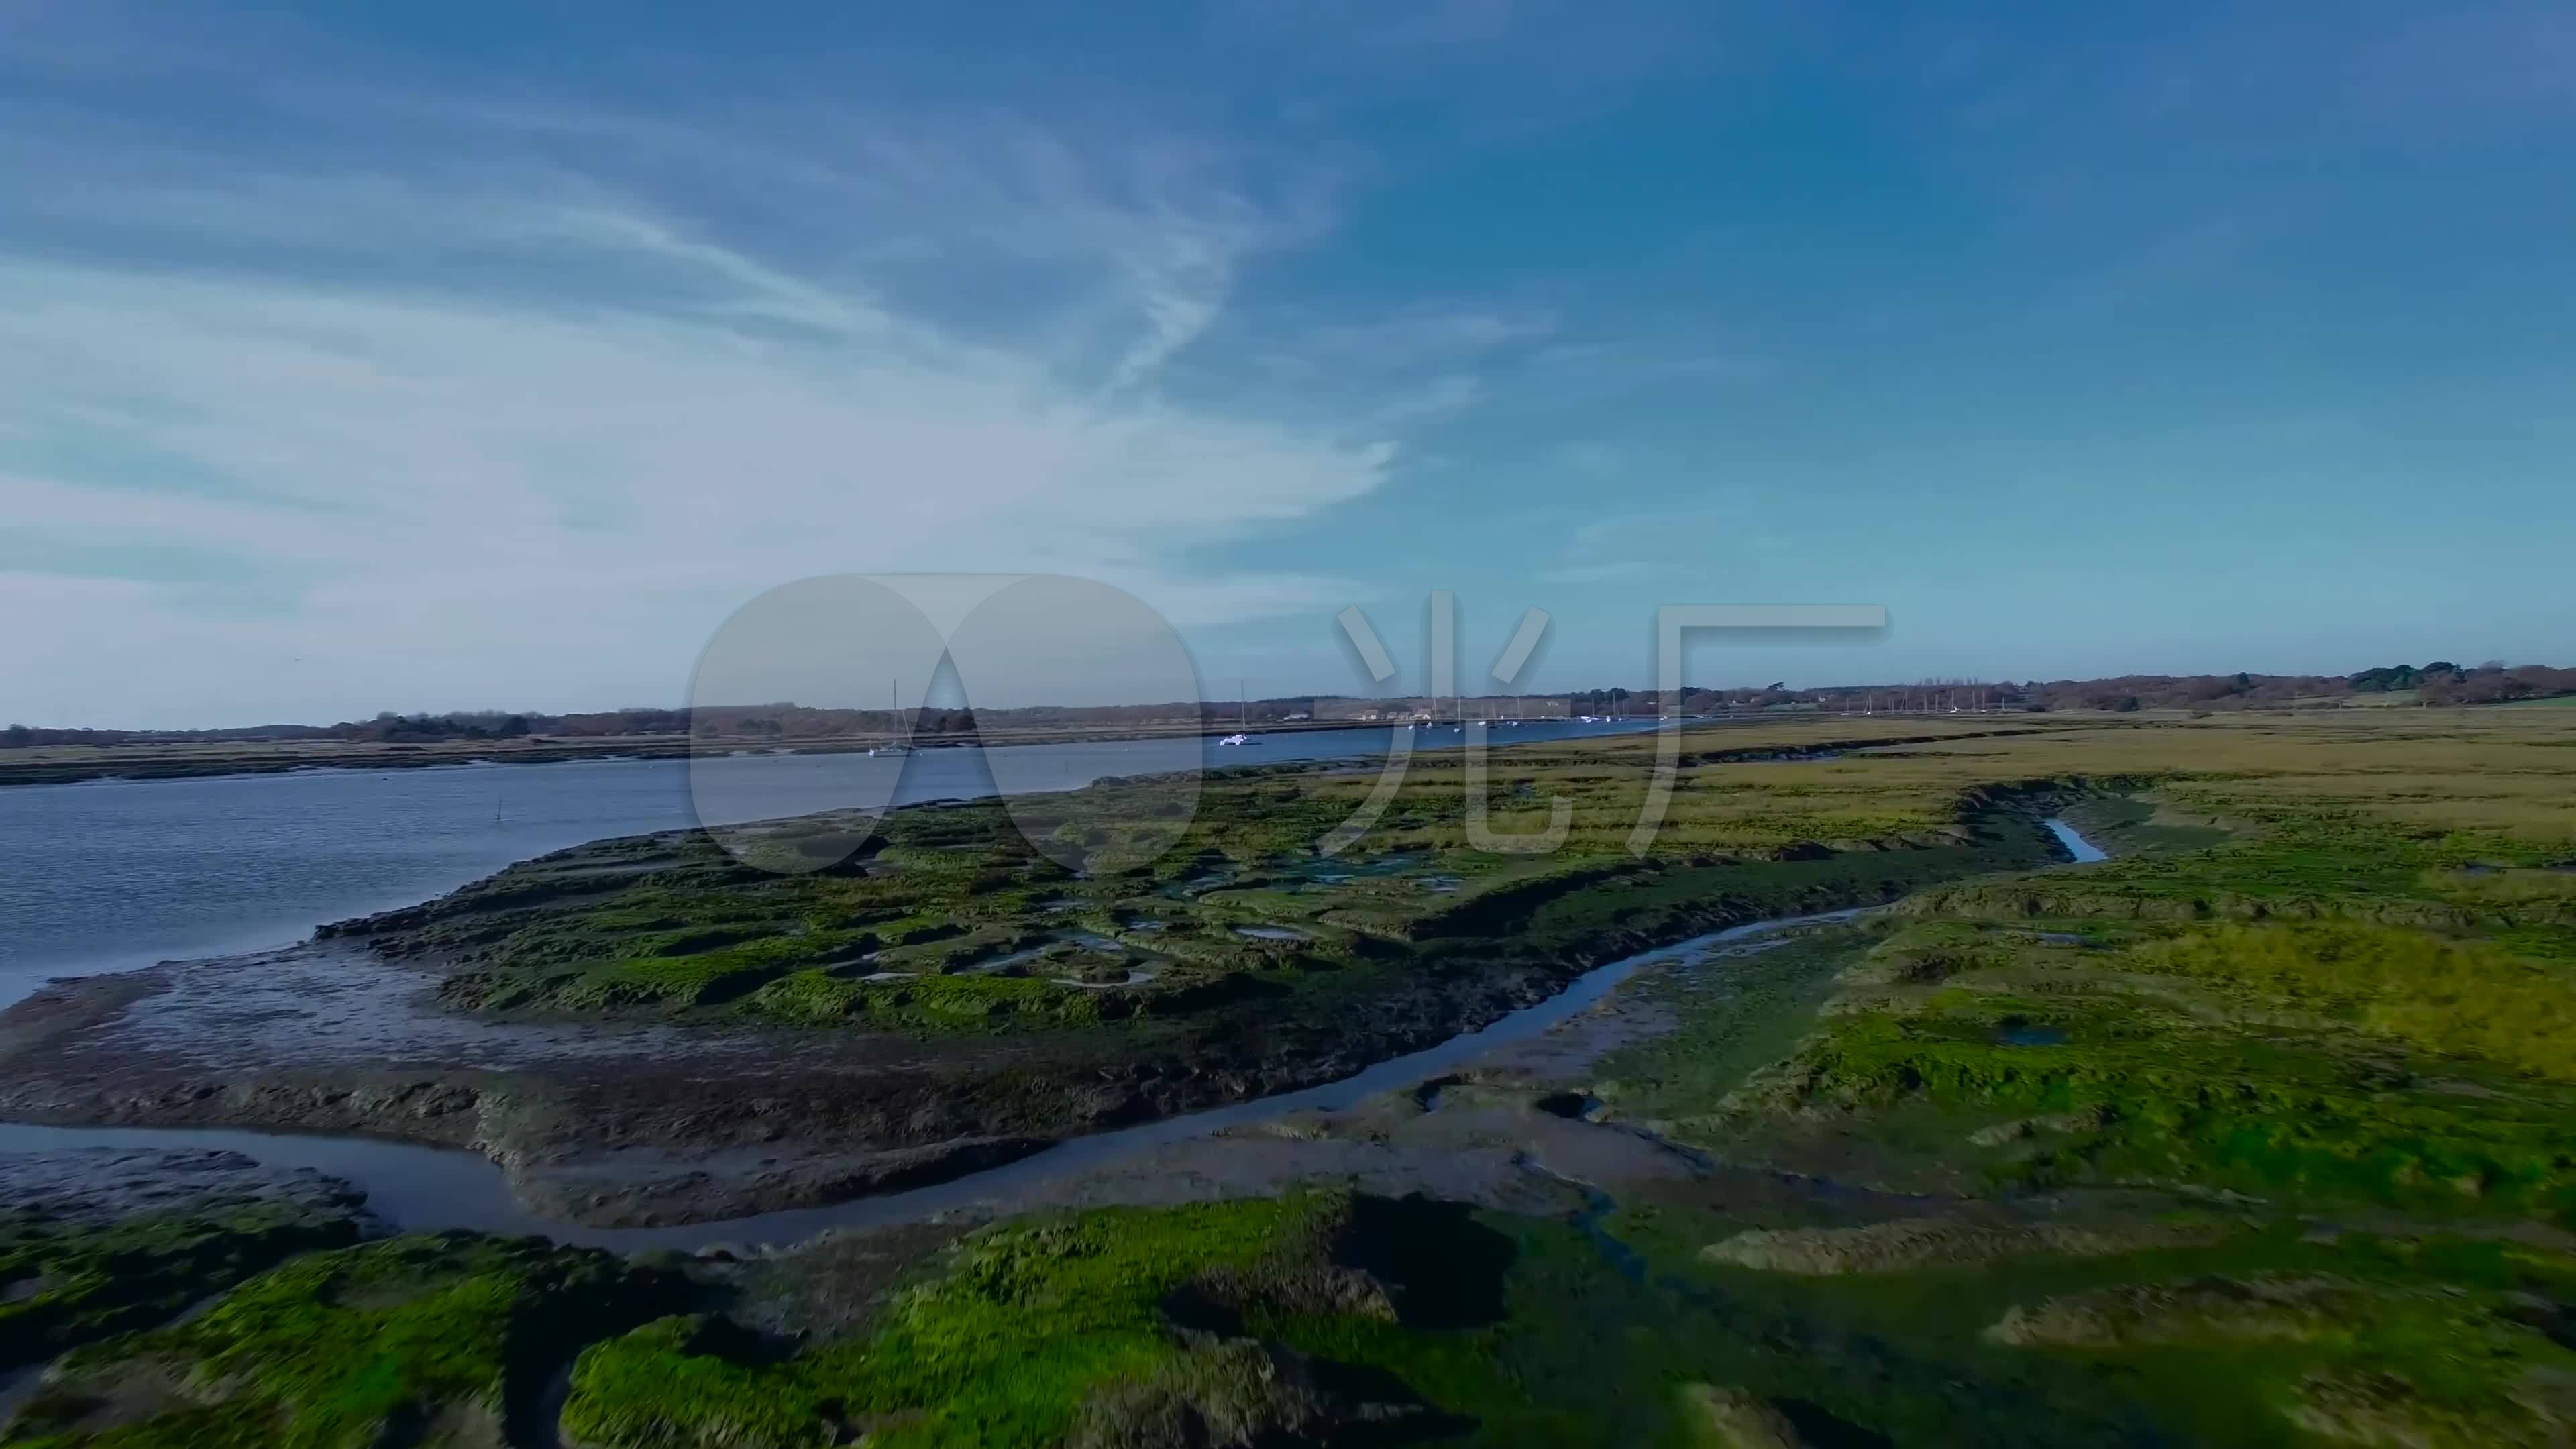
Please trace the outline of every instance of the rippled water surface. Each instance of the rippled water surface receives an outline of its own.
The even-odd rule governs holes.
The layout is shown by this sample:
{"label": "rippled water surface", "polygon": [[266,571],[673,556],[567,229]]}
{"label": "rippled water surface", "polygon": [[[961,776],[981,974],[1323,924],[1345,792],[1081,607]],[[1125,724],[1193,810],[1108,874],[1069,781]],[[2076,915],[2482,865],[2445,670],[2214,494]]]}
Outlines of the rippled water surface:
{"label": "rippled water surface", "polygon": [[[339,771],[0,788],[0,1006],[16,1000],[45,978],[256,950],[300,940],[316,923],[425,900],[534,855],[596,839],[700,824],[692,803],[688,760],[654,760]],[[1010,747],[926,750],[904,760],[856,755],[746,756],[697,761],[694,768],[722,772],[723,824],[855,805],[891,796],[898,803],[991,795],[997,762],[1016,793],[1077,788],[1100,778],[1170,768],[1173,742],[1151,740]],[[1350,729],[1262,737],[1252,748],[1205,748],[1213,767],[1384,754],[1387,729]],[[1634,730],[1644,722],[1533,722],[1496,735],[1503,744]],[[1457,738],[1445,729],[1415,743],[1434,747]]]}

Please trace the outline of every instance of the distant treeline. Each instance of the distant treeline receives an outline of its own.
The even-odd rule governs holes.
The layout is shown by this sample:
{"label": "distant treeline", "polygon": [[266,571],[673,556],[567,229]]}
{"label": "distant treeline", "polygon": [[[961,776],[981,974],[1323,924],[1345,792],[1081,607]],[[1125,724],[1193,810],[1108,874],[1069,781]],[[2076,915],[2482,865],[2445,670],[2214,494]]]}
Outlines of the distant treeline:
{"label": "distant treeline", "polygon": [[[2576,693],[2576,669],[2486,663],[2471,667],[2440,660],[2420,666],[2395,665],[2344,675],[2274,675],[2245,672],[2207,675],[2135,675],[2095,679],[2042,681],[1942,680],[1793,689],[1779,682],[1760,688],[1683,690],[1680,707],[1686,715],[1778,710],[1875,711],[1880,713],[2134,711],[2155,710],[2219,711],[2383,702],[2389,694],[2411,694],[2414,701],[2437,706],[2496,703]],[[1578,712],[1654,713],[1665,703],[1659,694],[1618,689],[1572,695]]]}
{"label": "distant treeline", "polygon": [[[949,736],[975,733],[982,724],[1018,730],[1220,724],[1238,718],[1238,704],[1173,703],[1092,708],[1042,707],[994,711],[936,708],[909,711],[816,708],[787,703],[690,709],[647,707],[571,714],[489,711],[402,714],[386,711],[369,719],[325,725],[281,724],[195,730],[43,729],[15,723],[0,731],[0,748],[46,745],[207,744],[264,742],[425,743],[457,741],[563,740],[688,735],[699,738],[756,741],[791,741],[898,735]],[[1275,723],[1305,701],[1261,701],[1251,708],[1251,719]]]}
{"label": "distant treeline", "polygon": [[2172,710],[2218,711],[2375,701],[2369,697],[2411,692],[2417,702],[2439,706],[2495,703],[2576,693],[2576,669],[2507,665],[2497,660],[2470,667],[2438,660],[2421,666],[2395,665],[2344,675],[2135,675],[2104,679],[2008,682],[1948,682],[1825,689],[1797,696],[1825,708],[1876,707],[1883,709],[2005,708],[2031,712]]}
{"label": "distant treeline", "polygon": [[[695,709],[637,708],[563,715],[493,711],[380,715],[331,725],[288,724],[177,731],[40,728],[17,723],[0,730],[0,748],[63,745],[324,741],[386,744],[689,735],[701,739],[789,742],[884,735],[955,736],[987,731],[1283,724],[1316,719],[1317,696],[1297,696],[1240,702],[1177,702],[1097,707],[1042,706],[1007,710],[926,709],[907,711],[814,708],[788,703]],[[2472,705],[2576,694],[2576,670],[2492,661],[2474,666],[2440,661],[2369,669],[2350,675],[2136,675],[2102,679],[2010,682],[1962,680],[1791,689],[1782,681],[1758,688],[1682,690],[1680,711],[1700,715],[1775,710],[1874,710],[1879,712],[2228,710],[2330,705],[2407,692],[2426,706]],[[1568,713],[1647,714],[1667,703],[1660,693],[1613,687],[1558,696]],[[1458,703],[1427,702],[1427,711],[1450,718]],[[1467,713],[1478,718],[1495,712],[1469,700]]]}

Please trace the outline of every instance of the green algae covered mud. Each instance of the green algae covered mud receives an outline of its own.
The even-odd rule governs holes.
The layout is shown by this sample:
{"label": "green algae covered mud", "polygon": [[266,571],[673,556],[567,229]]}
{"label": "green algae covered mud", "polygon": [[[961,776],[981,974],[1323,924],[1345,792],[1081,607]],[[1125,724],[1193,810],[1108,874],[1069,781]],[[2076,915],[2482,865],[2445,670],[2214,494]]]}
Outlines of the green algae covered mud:
{"label": "green algae covered mud", "polygon": [[[958,935],[1062,917],[1110,942],[1193,930],[1235,959],[1285,1025],[1328,984],[1478,970],[1430,948],[1463,940],[1503,963],[1720,920],[1727,910],[1895,895],[1892,908],[1664,960],[1546,1040],[1491,1053],[1426,1086],[1167,1148],[1028,1210],[829,1235],[778,1254],[627,1258],[468,1235],[369,1243],[287,1258],[183,1316],[90,1339],[55,1363],[0,1440],[21,1445],[560,1443],[599,1446],[1378,1444],[2553,1445],[2576,1433],[2576,1068],[2566,1055],[2576,932],[2576,726],[2528,711],[2360,722],[2231,722],[1974,737],[1758,767],[1699,763],[1675,810],[1698,839],[1637,866],[1515,896],[1533,862],[1478,862],[1446,838],[1437,795],[1344,881],[1298,880],[1275,855],[1227,852],[1270,815],[1241,807],[1184,876],[1059,875],[953,893]],[[595,885],[486,914],[447,905],[360,932],[419,977],[428,1010],[491,1032],[637,1030],[790,1043],[885,1039],[1041,1062],[1065,1040],[1224,1041],[1223,1019],[1154,1005],[1160,971],[1094,1024],[997,1011],[954,1025],[855,1011],[793,1019],[753,1000],[802,965],[714,999],[594,994],[648,953],[603,954],[585,914],[659,904],[671,917],[610,918],[628,937],[681,929],[735,889],[708,883],[654,903]],[[1614,799],[1635,768],[1615,751],[1545,767]],[[1343,783],[1289,774],[1234,783],[1286,811]],[[1797,866],[1916,861],[1958,852],[1920,877],[1776,875]],[[2067,865],[2038,821],[2056,810],[2111,860]],[[870,908],[895,925],[934,907],[882,884]],[[868,862],[934,850],[906,820]],[[1478,929],[1357,931],[1351,919],[1461,922]],[[774,928],[654,961],[796,937]],[[1126,971],[1189,959],[1139,940]],[[798,880],[794,893],[888,879],[863,873]],[[1451,876],[1417,900],[1393,883]]]}
{"label": "green algae covered mud", "polygon": [[86,1150],[0,1155],[8,1192],[0,1204],[0,1371],[19,1369],[82,1343],[160,1322],[300,1251],[355,1243],[367,1226],[358,1198],[344,1183],[312,1173],[269,1171],[242,1155],[213,1152]]}
{"label": "green algae covered mud", "polygon": [[1845,721],[1690,738],[1665,828],[1643,857],[1626,844],[1659,762],[1652,737],[1496,750],[1492,828],[1521,835],[1561,796],[1575,806],[1565,848],[1537,856],[1472,845],[1462,757],[1421,755],[1374,831],[1336,855],[1316,847],[1367,798],[1374,779],[1296,767],[1216,776],[1177,848],[1148,854],[1133,839],[1167,833],[1180,787],[1149,779],[1096,785],[1075,803],[1088,825],[1076,870],[1038,851],[996,801],[782,822],[755,845],[825,863],[799,875],[763,871],[695,832],[610,841],[541,858],[427,905],[336,926],[294,951],[59,984],[0,1017],[0,1109],[18,1120],[357,1133],[479,1150],[501,1162],[540,1212],[606,1226],[637,1226],[815,1205],[985,1168],[1070,1136],[1336,1080],[1542,1001],[1599,963],[1739,922],[1890,900],[1920,885],[2054,857],[2034,811],[1947,787],[1887,790],[1860,765],[1831,791],[1773,789],[1783,765],[1740,758],[1875,738],[1991,734]]}

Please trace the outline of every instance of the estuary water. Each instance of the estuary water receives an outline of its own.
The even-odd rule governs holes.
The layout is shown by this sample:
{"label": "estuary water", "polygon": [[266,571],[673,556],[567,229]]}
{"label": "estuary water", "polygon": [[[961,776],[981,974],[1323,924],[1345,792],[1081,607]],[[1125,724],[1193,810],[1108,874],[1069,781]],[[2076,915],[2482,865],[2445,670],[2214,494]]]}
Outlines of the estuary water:
{"label": "estuary water", "polygon": [[[316,924],[430,899],[526,858],[602,838],[795,815],[889,798],[898,804],[993,795],[997,768],[1016,793],[1074,789],[1103,778],[1172,769],[1175,741],[1135,740],[922,751],[909,757],[749,754],[691,760],[617,760],[306,772],[0,788],[0,1008],[21,999],[44,980],[278,947],[304,938]],[[1201,747],[1210,768],[1311,760],[1365,760],[1388,752],[1391,729],[1361,728],[1257,736],[1250,747]],[[1653,721],[1533,721],[1490,733],[1496,745],[1651,729]],[[691,769],[717,772],[726,818],[701,821],[692,800]],[[1415,748],[1435,748],[1461,737],[1446,726],[1417,733]]]}

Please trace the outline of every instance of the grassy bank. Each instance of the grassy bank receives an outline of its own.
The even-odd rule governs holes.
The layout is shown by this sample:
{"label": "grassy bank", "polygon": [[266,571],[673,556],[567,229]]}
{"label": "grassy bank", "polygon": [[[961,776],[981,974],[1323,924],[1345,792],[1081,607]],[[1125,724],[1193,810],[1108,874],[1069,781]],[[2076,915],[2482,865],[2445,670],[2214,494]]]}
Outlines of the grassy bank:
{"label": "grassy bank", "polygon": [[[7,1441],[65,1446],[178,1442],[173,1425],[308,1445],[497,1442],[480,1427],[543,1412],[538,1385],[567,1363],[566,1440],[596,1447],[1342,1443],[1494,1445],[2549,1445],[2576,1427],[2576,1006],[2576,729],[2551,712],[2355,713],[2328,721],[2229,721],[1932,741],[1818,762],[1688,765],[1671,840],[1640,862],[1611,845],[1653,766],[1651,739],[1549,756],[1538,793],[1577,793],[1582,853],[1540,864],[1465,851],[1452,778],[1408,784],[1383,842],[1313,877],[1290,846],[1347,807],[1351,781],[1292,773],[1225,782],[1180,864],[1069,874],[1011,851],[989,812],[900,816],[856,873],[721,881],[726,864],[635,844],[638,880],[535,900],[581,876],[520,874],[377,932],[392,948],[455,953],[473,989],[538,992],[485,1010],[609,1011],[549,993],[644,955],[598,955],[601,941],[732,928],[654,962],[761,949],[791,900],[901,913],[854,925],[923,975],[1095,1003],[1079,1023],[1027,1012],[889,1024],[941,1043],[1030,1042],[1067,1029],[1115,1040],[1223,1044],[1226,1017],[1354,1030],[1401,985],[1652,935],[1724,909],[1908,891],[1896,910],[1638,981],[1637,1000],[1665,1026],[1550,1090],[1598,1101],[1599,1133],[1649,1133],[1692,1168],[1631,1181],[1556,1183],[1585,1209],[1536,1217],[1317,1186],[1280,1197],[1053,1215],[900,1238],[827,1240],[774,1263],[641,1267],[463,1239],[304,1257],[249,1282],[200,1319],[86,1348]],[[975,968],[980,955],[1062,916],[1175,976],[1104,993]],[[2038,800],[2067,810],[2118,857],[2094,867],[2050,866],[2026,826]],[[680,1021],[736,1020],[799,970],[869,986],[810,964],[717,1000],[655,996],[612,1007]],[[1221,1009],[1161,995],[1230,980],[1267,983]],[[879,1021],[873,1006],[815,1017],[834,1032]]]}
{"label": "grassy bank", "polygon": [[42,1361],[68,1348],[126,1331],[148,1327],[297,1253],[356,1242],[361,1228],[353,1214],[292,1203],[243,1201],[170,1212],[144,1212],[102,1223],[33,1211],[0,1211],[0,1334],[0,1370]]}
{"label": "grassy bank", "polygon": [[[580,1140],[774,1142],[783,1137],[908,1148],[972,1137],[1043,1138],[1328,1081],[1474,1028],[1554,993],[1594,964],[1736,922],[1890,900],[1929,883],[2046,861],[2055,849],[2027,799],[1928,779],[1900,793],[1879,787],[1858,759],[1799,766],[1774,757],[1867,739],[1952,738],[1987,728],[1842,720],[1685,738],[1666,827],[1641,857],[1626,843],[1660,763],[1651,737],[1495,750],[1488,785],[1496,831],[1526,834],[1561,799],[1573,803],[1565,850],[1534,856],[1477,844],[1467,760],[1454,752],[1419,756],[1373,831],[1338,854],[1317,847],[1367,799],[1373,779],[1306,766],[1211,777],[1191,815],[1186,781],[1126,780],[1071,794],[780,822],[728,843],[693,833],[605,842],[533,861],[428,905],[330,928],[332,934],[441,971],[440,1000],[486,1019],[662,1024],[778,1036],[781,1070],[813,1070],[815,1081],[736,1094],[725,1082],[674,1094],[649,1081],[522,1117],[574,1124]],[[871,1068],[897,1058],[920,1066],[898,1079]],[[1031,838],[1078,849],[1069,866]],[[742,857],[812,867],[780,875]]]}
{"label": "grassy bank", "polygon": [[[2547,1444],[2567,1433],[2576,1365],[2574,1077],[2564,1044],[2576,979],[2576,879],[2564,734],[2495,729],[2449,738],[2410,731],[2223,738],[2137,795],[2075,812],[2129,854],[2108,864],[1929,890],[1888,917],[1783,950],[1768,989],[1818,1003],[1769,1064],[1740,1075],[1742,1001],[1685,1010],[1682,1031],[1604,1064],[1611,1105],[1725,1162],[1758,1165],[1798,1191],[1721,1194],[1696,1185],[1642,1192],[1604,1225],[1680,1291],[1718,1302],[1771,1301],[1798,1323],[1864,1331],[1893,1352],[1938,1356],[1971,1382],[2074,1373],[2175,1441],[2221,1443]],[[1893,1433],[1909,1411],[1843,1401],[1856,1417]],[[2104,740],[2122,774],[2144,739]],[[1924,1442],[1980,1442],[1959,1430]]]}
{"label": "grassy bank", "polygon": [[[1377,968],[1418,975],[1468,953],[1555,964],[1596,937],[1654,932],[1656,914],[1715,918],[1731,881],[1749,910],[1806,899],[1800,880],[1831,854],[1952,851],[1943,862],[1890,861],[1882,872],[1897,889],[1967,867],[2038,859],[2031,840],[1983,827],[1946,781],[1891,791],[1859,769],[1781,790],[1736,757],[1925,734],[1927,726],[1840,721],[1692,735],[1664,827],[1642,859],[1626,846],[1657,764],[1652,740],[1591,741],[1494,753],[1490,828],[1511,837],[1544,827],[1553,800],[1568,802],[1572,825],[1562,849],[1534,856],[1476,847],[1469,832],[1468,764],[1453,751],[1419,754],[1379,822],[1355,847],[1328,856],[1316,847],[1366,801],[1374,779],[1307,766],[1219,775],[1206,783],[1119,780],[1037,803],[997,801],[783,822],[747,841],[691,833],[598,843],[531,862],[429,905],[329,929],[391,954],[452,968],[444,997],[464,1010],[524,1014],[649,1013],[679,1019],[828,1023],[932,1033],[1081,1027],[1304,988],[1322,974]],[[1843,867],[1866,899],[1865,861]],[[1044,853],[1027,837],[1055,823]]]}

